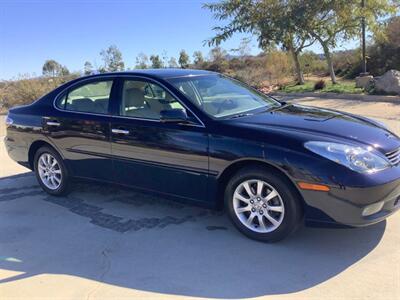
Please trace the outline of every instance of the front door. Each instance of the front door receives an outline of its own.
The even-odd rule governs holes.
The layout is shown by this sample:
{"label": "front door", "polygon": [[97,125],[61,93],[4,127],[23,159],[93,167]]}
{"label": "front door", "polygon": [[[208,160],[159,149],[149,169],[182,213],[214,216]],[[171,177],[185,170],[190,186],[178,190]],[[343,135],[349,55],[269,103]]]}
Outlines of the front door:
{"label": "front door", "polygon": [[[204,125],[187,110],[180,102],[165,89],[155,82],[144,79],[124,79],[120,86],[118,116],[114,116],[111,125],[112,154],[114,159],[114,174],[117,182],[145,189],[181,197],[195,201],[207,201],[208,157],[208,136]],[[193,120],[192,124],[173,124],[160,122],[160,110],[177,109],[184,109]]]}

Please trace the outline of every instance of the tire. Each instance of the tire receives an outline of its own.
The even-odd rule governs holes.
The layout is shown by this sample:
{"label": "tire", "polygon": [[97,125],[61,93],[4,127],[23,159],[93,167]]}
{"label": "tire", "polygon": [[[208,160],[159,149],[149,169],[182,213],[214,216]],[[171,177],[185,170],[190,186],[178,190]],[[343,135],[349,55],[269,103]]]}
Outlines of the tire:
{"label": "tire", "polygon": [[[34,159],[34,171],[37,179],[39,183],[43,190],[49,194],[56,196],[60,196],[65,195],[69,192],[69,185],[70,181],[67,169],[63,160],[59,154],[52,148],[45,146],[38,149],[35,154]],[[52,167],[50,167],[54,162],[55,160],[56,164]],[[43,174],[50,174],[50,176],[46,176]]]}
{"label": "tire", "polygon": [[[248,237],[252,239],[264,242],[275,242],[283,239],[293,232],[297,229],[302,220],[303,214],[301,203],[299,196],[289,181],[279,174],[275,174],[266,168],[252,167],[248,167],[242,169],[233,176],[226,186],[225,195],[225,207],[232,222],[239,231]],[[261,193],[259,191],[259,186],[262,186]],[[247,192],[250,191],[251,195]]]}

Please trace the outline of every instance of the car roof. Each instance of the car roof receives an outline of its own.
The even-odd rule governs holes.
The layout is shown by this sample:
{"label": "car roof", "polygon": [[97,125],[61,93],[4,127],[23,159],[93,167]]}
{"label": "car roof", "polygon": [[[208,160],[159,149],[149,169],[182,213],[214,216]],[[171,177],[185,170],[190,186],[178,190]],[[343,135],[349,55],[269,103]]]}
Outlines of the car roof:
{"label": "car roof", "polygon": [[181,77],[198,76],[203,75],[207,75],[218,74],[210,71],[203,70],[191,69],[184,69],[166,68],[164,69],[137,69],[128,71],[118,72],[114,72],[104,73],[88,76],[86,77],[99,77],[107,75],[135,75],[146,76],[163,79]]}

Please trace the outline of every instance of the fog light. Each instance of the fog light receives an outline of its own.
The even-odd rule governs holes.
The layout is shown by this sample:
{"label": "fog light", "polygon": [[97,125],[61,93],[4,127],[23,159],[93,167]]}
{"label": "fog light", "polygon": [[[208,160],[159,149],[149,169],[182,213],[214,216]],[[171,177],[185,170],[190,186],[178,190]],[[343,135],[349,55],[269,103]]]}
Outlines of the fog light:
{"label": "fog light", "polygon": [[362,212],[362,216],[368,216],[376,213],[380,211],[382,208],[384,204],[384,202],[382,201],[366,206],[363,210]]}

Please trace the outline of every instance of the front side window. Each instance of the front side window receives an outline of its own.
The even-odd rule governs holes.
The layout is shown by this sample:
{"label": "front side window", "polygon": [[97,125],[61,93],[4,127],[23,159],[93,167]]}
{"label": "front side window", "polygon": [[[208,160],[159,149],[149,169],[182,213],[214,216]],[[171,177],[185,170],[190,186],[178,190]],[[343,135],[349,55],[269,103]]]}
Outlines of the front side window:
{"label": "front side window", "polygon": [[249,113],[259,109],[266,110],[271,108],[280,106],[279,102],[267,96],[262,94],[239,82],[220,75],[208,75],[204,76],[170,78],[168,81],[184,94],[190,101],[207,114],[216,118],[227,117],[245,113]]}
{"label": "front side window", "polygon": [[159,120],[160,118],[160,112],[164,110],[175,109],[180,109],[184,110],[184,108],[170,93],[160,86],[151,82],[135,80],[125,80],[123,84],[121,107],[120,108],[120,115],[141,118]]}
{"label": "front side window", "polygon": [[113,81],[111,79],[106,81],[101,81],[89,83],[70,90],[56,103],[58,107],[67,110],[72,111],[93,113],[106,114],[108,113],[108,106],[109,106],[111,90]]}

